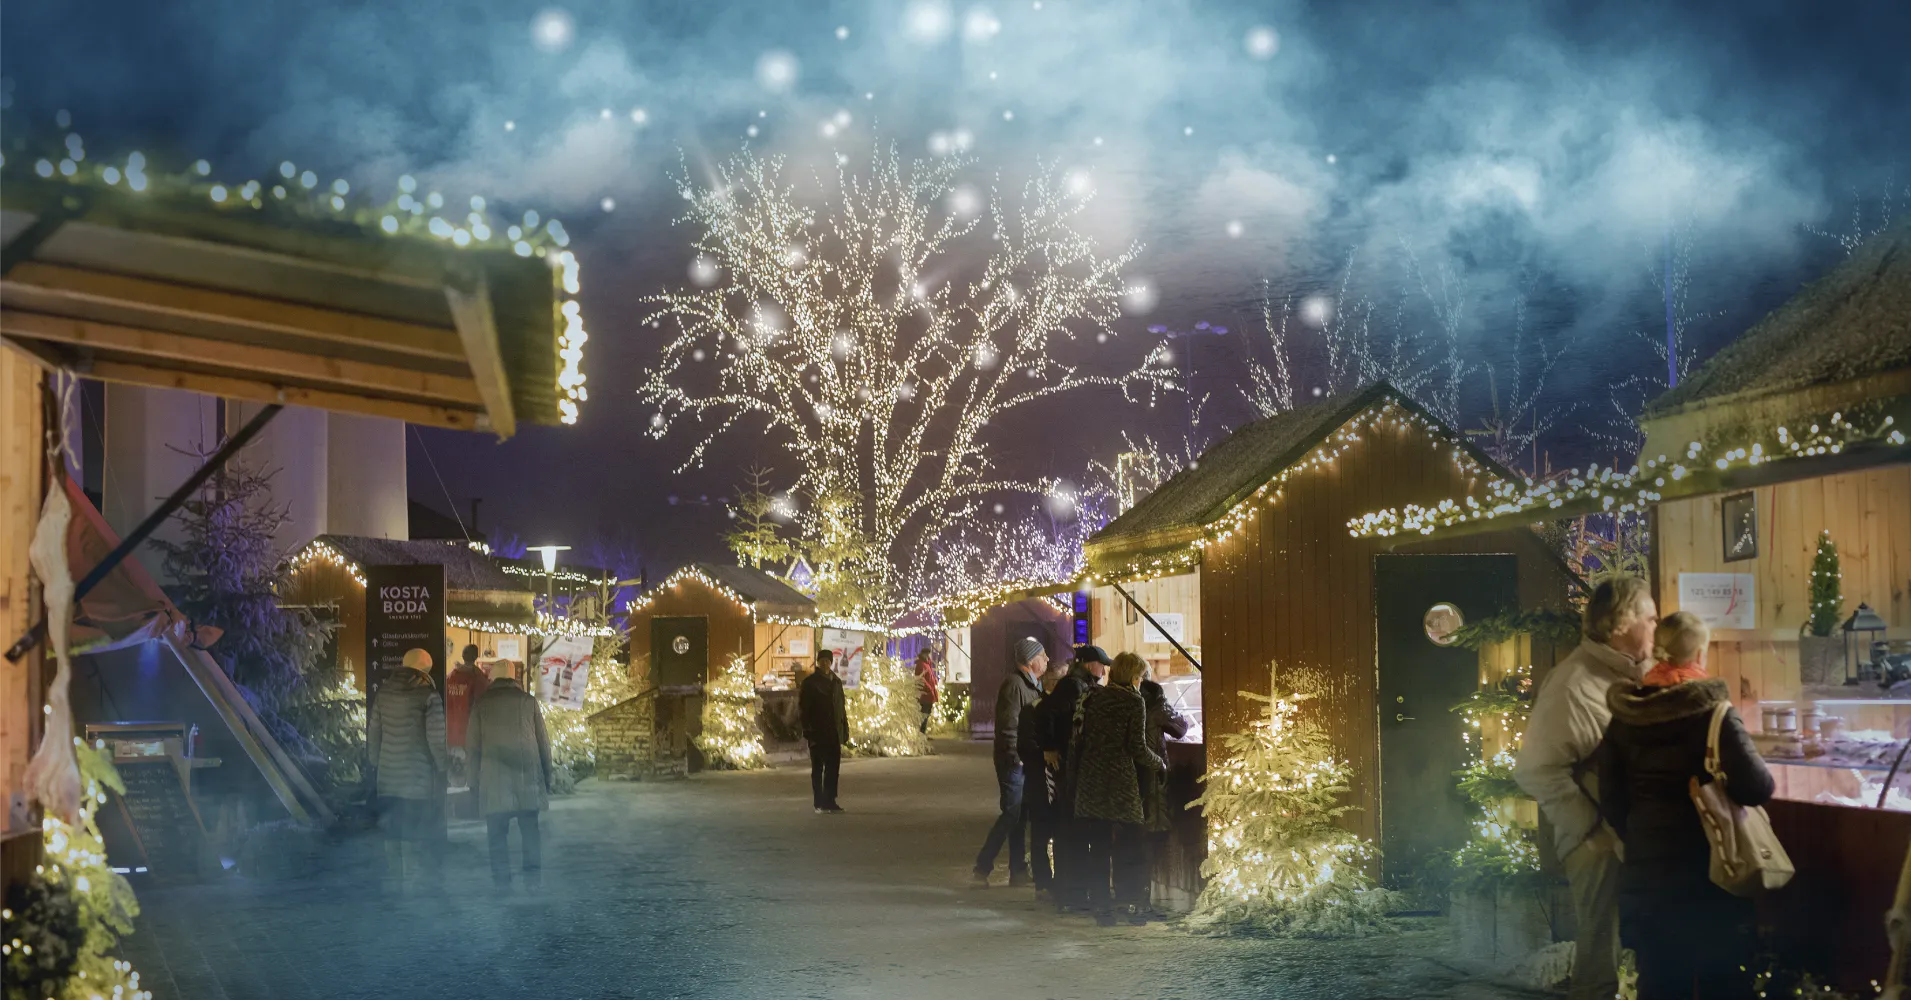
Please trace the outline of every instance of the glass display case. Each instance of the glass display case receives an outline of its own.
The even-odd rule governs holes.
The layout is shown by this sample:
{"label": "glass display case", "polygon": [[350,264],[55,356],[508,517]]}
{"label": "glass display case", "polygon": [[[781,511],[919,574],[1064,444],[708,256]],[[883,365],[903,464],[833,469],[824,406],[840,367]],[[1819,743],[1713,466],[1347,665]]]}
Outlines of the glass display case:
{"label": "glass display case", "polygon": [[1852,697],[1869,692],[1843,687],[1815,692],[1809,688],[1799,699],[1759,702],[1758,719],[1745,720],[1775,779],[1777,799],[1911,812],[1911,774],[1907,774],[1907,748],[1911,746],[1911,696]]}

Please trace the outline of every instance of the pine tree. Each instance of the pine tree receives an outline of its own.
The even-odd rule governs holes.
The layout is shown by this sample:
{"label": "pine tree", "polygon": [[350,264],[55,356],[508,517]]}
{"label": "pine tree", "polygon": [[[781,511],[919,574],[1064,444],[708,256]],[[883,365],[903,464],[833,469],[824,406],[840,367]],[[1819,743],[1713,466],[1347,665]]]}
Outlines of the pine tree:
{"label": "pine tree", "polygon": [[702,731],[695,741],[709,763],[716,768],[743,770],[765,767],[767,763],[757,718],[761,708],[761,700],[755,689],[754,678],[749,661],[741,656],[731,660],[718,680],[706,686],[702,714]]}
{"label": "pine tree", "polygon": [[792,544],[778,536],[778,524],[775,518],[776,500],[766,489],[770,470],[753,466],[745,472],[747,487],[738,489],[738,496],[733,512],[737,527],[724,535],[725,542],[737,556],[740,565],[756,568],[765,563],[776,563],[791,558],[795,553]]}
{"label": "pine tree", "polygon": [[1243,732],[1220,735],[1227,759],[1204,777],[1206,792],[1190,806],[1203,809],[1209,830],[1208,855],[1200,870],[1207,882],[1189,918],[1190,927],[1217,932],[1254,932],[1303,937],[1359,936],[1384,930],[1388,893],[1374,888],[1364,868],[1374,855],[1373,846],[1334,824],[1350,808],[1341,802],[1348,789],[1346,763],[1336,758],[1324,731],[1297,715],[1304,695],[1286,694],[1270,697],[1241,691],[1242,696],[1266,703],[1268,713]]}
{"label": "pine tree", "polygon": [[1815,636],[1831,636],[1841,622],[1843,602],[1839,554],[1827,530],[1821,533],[1810,574],[1810,607],[1809,630]]}
{"label": "pine tree", "polygon": [[932,751],[927,738],[920,730],[920,712],[915,679],[901,662],[881,654],[866,654],[858,686],[846,692],[846,710],[852,751],[861,756],[901,757],[926,755]]}
{"label": "pine tree", "polygon": [[343,789],[357,784],[364,750],[364,704],[348,673],[324,656],[331,628],[308,609],[281,607],[280,594],[288,570],[274,536],[288,518],[286,508],[271,501],[271,473],[240,463],[228,463],[174,516],[182,538],[177,543],[155,539],[174,584],[166,588],[177,606],[197,625],[213,625],[223,633],[206,651],[239,687],[284,749],[298,757],[326,791]]}

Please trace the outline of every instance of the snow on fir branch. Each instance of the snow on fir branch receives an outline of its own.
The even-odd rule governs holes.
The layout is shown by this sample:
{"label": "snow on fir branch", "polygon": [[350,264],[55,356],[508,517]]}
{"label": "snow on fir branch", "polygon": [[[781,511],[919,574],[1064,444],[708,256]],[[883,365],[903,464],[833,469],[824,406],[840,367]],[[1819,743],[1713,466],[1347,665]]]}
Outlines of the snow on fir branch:
{"label": "snow on fir branch", "polygon": [[1007,477],[996,465],[1000,418],[1037,402],[1098,386],[1150,405],[1176,381],[1160,344],[1145,353],[1139,366],[1117,375],[1091,374],[1075,356],[1113,339],[1126,287],[1122,274],[1138,249],[1106,254],[1075,223],[1090,193],[1044,169],[1018,191],[970,187],[962,157],[905,161],[892,146],[878,146],[857,169],[839,157],[836,175],[800,185],[783,159],[746,152],[716,167],[707,187],[681,181],[696,253],[691,286],[653,297],[649,324],[672,331],[638,391],[654,409],[650,430],[659,439],[680,430],[695,436],[682,467],[698,466],[720,438],[760,434],[796,458],[794,534],[804,546],[833,549],[850,597],[877,619],[903,610],[934,544],[996,497],[1047,494],[1053,484]]}
{"label": "snow on fir branch", "polygon": [[1298,713],[1304,694],[1280,693],[1272,697],[1242,690],[1241,696],[1266,705],[1266,713],[1241,732],[1219,734],[1224,759],[1204,776],[1205,792],[1189,807],[1202,809],[1209,827],[1208,855],[1200,870],[1206,883],[1187,922],[1190,929],[1215,933],[1256,933],[1301,937],[1352,937],[1386,931],[1391,894],[1374,886],[1365,869],[1375,855],[1373,845],[1334,824],[1347,811],[1348,765],[1337,757],[1323,729]]}

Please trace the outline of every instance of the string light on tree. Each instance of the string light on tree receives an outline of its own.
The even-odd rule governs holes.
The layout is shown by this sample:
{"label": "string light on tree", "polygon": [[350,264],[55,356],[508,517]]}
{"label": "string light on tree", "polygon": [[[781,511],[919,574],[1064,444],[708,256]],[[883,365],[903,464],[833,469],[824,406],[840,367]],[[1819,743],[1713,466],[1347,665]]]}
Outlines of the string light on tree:
{"label": "string light on tree", "polygon": [[[700,433],[683,467],[699,465],[716,438],[751,427],[786,445],[802,466],[791,488],[806,501],[793,530],[806,555],[820,547],[835,553],[834,566],[810,557],[820,576],[842,580],[853,598],[827,611],[885,620],[899,617],[933,546],[991,495],[1044,493],[1044,484],[1007,478],[995,470],[990,429],[1005,413],[1088,386],[1108,386],[1150,403],[1175,377],[1154,352],[1123,375],[1091,375],[1055,357],[1056,349],[1084,333],[1113,333],[1134,249],[1107,256],[1074,223],[1089,195],[1071,195],[1053,172],[1042,172],[1016,193],[989,187],[986,208],[969,215],[952,210],[965,162],[958,155],[905,162],[892,147],[878,147],[860,172],[840,164],[836,183],[823,192],[798,191],[780,159],[746,153],[720,166],[705,189],[682,181],[699,259],[712,262],[707,284],[654,297],[653,321],[668,321],[677,331],[638,390],[656,409],[652,435],[661,438],[687,422]],[[991,236],[989,256],[976,267],[955,265],[981,235]],[[699,349],[718,369],[714,377],[686,378],[684,369]],[[766,336],[760,316],[778,317]]]}
{"label": "string light on tree", "polygon": [[744,657],[733,657],[716,680],[706,685],[701,720],[703,729],[695,740],[707,760],[715,767],[738,770],[755,769],[768,766],[761,732],[756,721],[763,703],[755,688],[755,679],[749,660]]}

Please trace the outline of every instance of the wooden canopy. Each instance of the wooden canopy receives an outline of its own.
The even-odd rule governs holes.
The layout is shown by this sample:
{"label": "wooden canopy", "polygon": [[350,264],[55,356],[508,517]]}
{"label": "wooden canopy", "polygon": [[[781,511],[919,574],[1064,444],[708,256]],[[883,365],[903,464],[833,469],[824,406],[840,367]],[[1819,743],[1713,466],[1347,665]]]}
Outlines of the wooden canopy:
{"label": "wooden canopy", "polygon": [[0,201],[4,267],[0,279],[0,338],[52,368],[106,381],[195,391],[228,398],[390,417],[425,425],[512,435],[520,423],[560,423],[560,340],[563,323],[550,260],[505,249],[463,248],[412,235],[386,236],[345,220],[275,219],[273,213],[222,211],[213,201],[66,183],[10,171]]}

